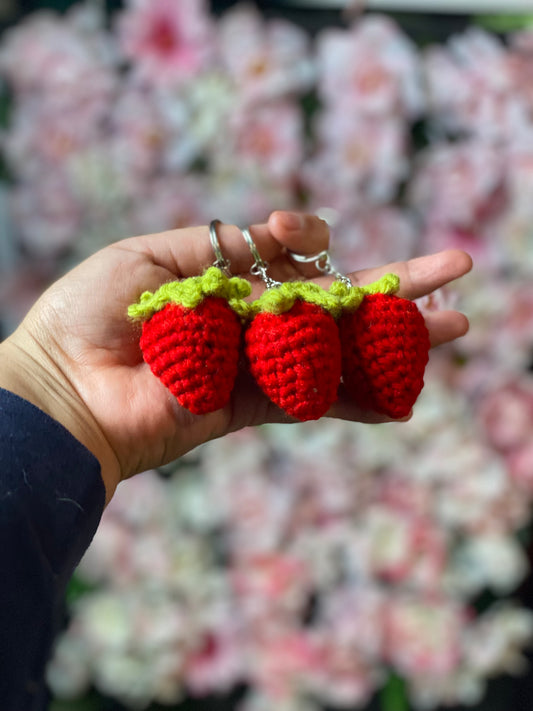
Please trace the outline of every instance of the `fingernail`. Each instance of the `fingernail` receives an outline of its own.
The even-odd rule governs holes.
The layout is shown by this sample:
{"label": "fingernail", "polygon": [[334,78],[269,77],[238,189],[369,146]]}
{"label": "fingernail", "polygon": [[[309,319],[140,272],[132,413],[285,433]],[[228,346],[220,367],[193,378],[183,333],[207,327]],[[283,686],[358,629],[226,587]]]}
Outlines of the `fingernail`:
{"label": "fingernail", "polygon": [[297,213],[288,212],[284,212],[283,214],[282,221],[283,225],[287,230],[291,231],[302,230],[304,220],[303,216]]}

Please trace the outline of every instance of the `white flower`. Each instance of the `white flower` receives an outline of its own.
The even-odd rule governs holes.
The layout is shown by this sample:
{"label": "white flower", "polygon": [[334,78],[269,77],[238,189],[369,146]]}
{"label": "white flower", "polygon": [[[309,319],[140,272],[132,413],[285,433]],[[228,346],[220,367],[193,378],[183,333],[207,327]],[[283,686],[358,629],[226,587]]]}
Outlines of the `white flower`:
{"label": "white flower", "polygon": [[110,591],[102,590],[92,595],[81,598],[77,612],[79,622],[82,626],[88,642],[94,651],[98,654],[104,651],[110,651],[114,654],[124,653],[134,638],[133,621],[131,615],[131,605],[128,600]]}
{"label": "white flower", "polygon": [[449,573],[449,582],[455,591],[470,595],[476,594],[485,588],[489,588],[499,595],[503,595],[513,591],[526,575],[528,568],[527,558],[519,544],[515,538],[501,533],[494,532],[467,538],[464,542],[458,546],[452,557]]}

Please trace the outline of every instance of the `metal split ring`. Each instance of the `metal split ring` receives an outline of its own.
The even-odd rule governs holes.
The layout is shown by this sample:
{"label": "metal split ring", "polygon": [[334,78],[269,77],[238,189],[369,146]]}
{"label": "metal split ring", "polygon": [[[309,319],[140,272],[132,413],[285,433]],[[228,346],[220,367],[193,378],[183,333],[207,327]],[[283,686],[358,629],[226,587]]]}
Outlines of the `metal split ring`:
{"label": "metal split ring", "polygon": [[313,263],[317,270],[327,274],[331,272],[331,268],[330,256],[328,250],[324,250],[319,253],[312,255],[305,255],[286,250],[290,258],[299,263]]}
{"label": "metal split ring", "polygon": [[230,261],[223,256],[217,234],[217,226],[223,223],[219,220],[215,219],[210,222],[209,231],[210,240],[215,256],[215,261],[213,266],[218,268],[228,276],[231,276],[230,267],[231,265]]}
{"label": "metal split ring", "polygon": [[269,264],[263,260],[253,240],[249,229],[244,227],[241,231],[254,259],[254,263],[250,269],[250,273],[255,276],[259,276],[268,288],[276,287],[281,285],[281,283],[269,277],[267,273]]}
{"label": "metal split ring", "polygon": [[347,285],[352,286],[350,279],[345,275],[340,272],[332,265],[329,252],[327,249],[313,255],[304,255],[287,250],[288,256],[294,261],[300,263],[313,263],[317,270],[324,274],[334,276],[336,280],[341,281]]}

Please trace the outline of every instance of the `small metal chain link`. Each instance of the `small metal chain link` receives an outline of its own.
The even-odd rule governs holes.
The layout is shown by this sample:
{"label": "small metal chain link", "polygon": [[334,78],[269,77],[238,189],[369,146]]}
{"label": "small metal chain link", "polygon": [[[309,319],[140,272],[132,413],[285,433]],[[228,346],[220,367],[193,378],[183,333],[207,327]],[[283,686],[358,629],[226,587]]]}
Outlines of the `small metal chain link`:
{"label": "small metal chain link", "polygon": [[255,276],[259,276],[263,281],[268,289],[282,285],[281,283],[269,277],[267,272],[269,264],[263,260],[259,253],[248,228],[241,229],[241,231],[249,247],[254,259],[254,263],[250,270],[250,273]]}
{"label": "small metal chain link", "polygon": [[230,269],[231,265],[230,261],[225,258],[222,253],[216,229],[219,224],[222,224],[220,220],[214,218],[209,225],[209,233],[211,245],[215,254],[215,261],[213,266],[218,268],[229,277],[232,275]]}

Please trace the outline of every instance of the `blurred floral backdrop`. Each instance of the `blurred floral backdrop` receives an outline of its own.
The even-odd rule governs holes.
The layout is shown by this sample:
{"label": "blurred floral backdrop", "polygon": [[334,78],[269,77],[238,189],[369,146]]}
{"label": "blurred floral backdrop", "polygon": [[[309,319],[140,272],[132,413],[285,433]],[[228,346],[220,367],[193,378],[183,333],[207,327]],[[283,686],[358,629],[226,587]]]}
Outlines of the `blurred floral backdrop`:
{"label": "blurred floral backdrop", "polygon": [[463,282],[420,303],[425,310],[457,305],[469,315],[473,327],[466,339],[432,353],[424,390],[409,424],[370,427],[333,421],[252,429],[205,446],[160,472],[148,472],[120,486],[70,588],[68,623],[47,673],[57,708],[102,709],[104,697],[118,708],[143,709],[238,691],[230,707],[244,711],[315,711],[322,708],[361,709],[378,696],[384,711],[478,704],[491,677],[525,672],[525,655],[533,634],[533,615],[514,593],[532,572],[528,556],[533,480],[533,30],[516,31],[503,38],[475,25],[439,45],[416,46],[389,17],[365,14],[344,26],[325,28],[313,37],[284,19],[266,19],[251,5],[238,5],[216,18],[202,0],[131,0],[109,19],[97,2],[75,5],[66,15],[38,12],[6,32],[0,45],[2,87],[3,232],[0,236],[0,319],[8,333],[46,282],[92,251],[120,237],[220,219],[242,225],[264,219],[273,208],[295,207],[317,212],[330,222],[335,263],[345,271],[457,245],[473,254],[477,267]]}

